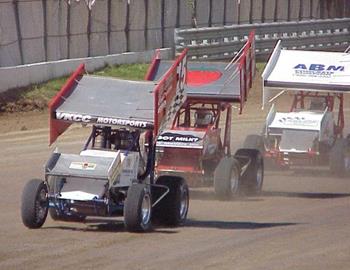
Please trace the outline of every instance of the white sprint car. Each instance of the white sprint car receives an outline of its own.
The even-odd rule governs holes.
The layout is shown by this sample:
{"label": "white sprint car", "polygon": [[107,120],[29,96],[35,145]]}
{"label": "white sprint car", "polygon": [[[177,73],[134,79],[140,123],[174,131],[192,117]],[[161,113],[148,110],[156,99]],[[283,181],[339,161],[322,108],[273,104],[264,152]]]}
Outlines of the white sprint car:
{"label": "white sprint car", "polygon": [[[344,175],[350,165],[349,142],[343,135],[345,121],[344,112],[344,94],[350,93],[350,54],[338,52],[310,51],[303,51],[282,49],[281,42],[278,42],[268,62],[262,75],[263,79],[263,106],[273,103],[266,119],[262,134],[258,135],[248,135],[244,143],[244,148],[257,148],[263,152],[265,159],[271,159],[279,165],[288,167],[293,166],[328,166],[333,174]],[[289,95],[292,104],[288,111],[277,111],[274,102],[283,95]]]}

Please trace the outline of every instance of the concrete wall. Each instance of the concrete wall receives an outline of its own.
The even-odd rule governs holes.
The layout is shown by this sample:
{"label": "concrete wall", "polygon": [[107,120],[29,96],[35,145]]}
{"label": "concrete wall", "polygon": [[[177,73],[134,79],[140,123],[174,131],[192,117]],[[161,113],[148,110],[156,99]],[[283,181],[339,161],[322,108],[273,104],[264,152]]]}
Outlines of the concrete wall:
{"label": "concrete wall", "polygon": [[198,27],[219,26],[223,25],[268,22],[304,20],[309,19],[344,17],[350,17],[350,0],[202,0],[97,0],[90,11],[83,0],[78,2],[72,0],[69,6],[65,0],[0,0],[0,67],[13,66],[44,61],[52,61],[69,58],[77,58],[119,53],[130,51],[140,51],[162,47],[174,47],[174,28],[191,28],[196,20]]}
{"label": "concrete wall", "polygon": [[24,64],[45,61],[44,36],[43,37],[44,18],[43,7],[42,2],[38,1],[32,2],[22,1],[18,1],[19,24],[21,33],[22,41]]}
{"label": "concrete wall", "polygon": [[174,0],[165,0],[164,3],[164,46],[167,47],[172,47],[174,43],[173,44],[174,38],[174,30],[177,26],[177,18],[178,2]]}
{"label": "concrete wall", "polygon": [[46,23],[47,23],[47,61],[51,61],[55,60],[64,59],[68,57],[68,38],[66,33],[67,27],[67,18],[68,6],[65,1],[47,1],[46,6],[46,17],[49,18]]}
{"label": "concrete wall", "polygon": [[90,41],[89,39],[90,45],[90,56],[97,56],[110,54],[108,40],[108,1],[106,0],[95,1],[96,8],[91,10],[91,21],[90,19],[91,26]]}
{"label": "concrete wall", "polygon": [[17,26],[16,21],[15,10],[11,4],[6,0],[0,0],[0,66],[6,66],[15,65],[21,62],[20,50],[20,46],[17,33]]}
{"label": "concrete wall", "polygon": [[127,20],[125,14],[127,14],[127,0],[119,0],[117,1],[111,1],[111,7],[110,14],[111,12],[110,18],[111,16],[110,22],[111,26],[110,41],[110,47],[111,53],[121,53],[126,51],[127,49],[127,39],[125,33],[125,29],[127,22]]}
{"label": "concrete wall", "polygon": [[[22,65],[14,67],[6,67],[0,68],[0,92],[3,92],[9,89],[28,86],[28,85],[40,83],[56,78],[70,75],[81,63],[85,63],[87,71],[90,72],[100,69],[108,65],[128,64],[135,63],[149,63],[155,53],[154,49],[149,51],[141,52],[134,52],[103,56],[95,57],[70,59]],[[162,59],[172,59],[173,54],[171,49],[161,49],[161,55]]]}

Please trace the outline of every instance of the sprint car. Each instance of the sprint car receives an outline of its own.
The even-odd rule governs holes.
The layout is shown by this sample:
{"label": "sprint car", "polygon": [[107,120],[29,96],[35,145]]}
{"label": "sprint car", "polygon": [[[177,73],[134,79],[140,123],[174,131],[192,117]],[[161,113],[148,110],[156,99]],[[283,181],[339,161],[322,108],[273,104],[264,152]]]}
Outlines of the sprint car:
{"label": "sprint car", "polygon": [[79,67],[49,104],[50,114],[50,144],[54,143],[58,137],[73,123],[92,126],[91,133],[81,152],[77,154],[54,152],[45,166],[44,179],[32,179],[25,186],[22,194],[21,211],[22,220],[25,226],[32,229],[39,228],[43,225],[48,214],[55,220],[66,221],[83,221],[90,216],[101,216],[106,217],[123,216],[125,226],[128,231],[149,231],[154,223],[176,226],[185,222],[189,206],[189,194],[186,180],[178,176],[160,176],[155,178],[154,169],[156,136],[162,131],[162,127],[170,116],[169,109],[181,90],[183,77],[182,73],[187,51],[186,49],[169,67],[164,77],[156,82],[138,82],[86,75],[84,65]]}
{"label": "sprint car", "polygon": [[263,79],[263,105],[273,103],[283,95],[289,95],[292,104],[289,111],[277,111],[275,104],[272,105],[266,119],[262,134],[247,136],[243,147],[261,150],[265,158],[282,167],[309,166],[328,166],[332,174],[344,175],[349,168],[350,163],[349,140],[343,134],[345,120],[344,113],[344,95],[350,91],[350,60],[350,54],[338,52],[292,50],[283,49],[279,40],[268,62],[262,75]]}
{"label": "sprint car", "polygon": [[[214,186],[216,196],[221,199],[228,199],[241,194],[257,194],[262,190],[264,171],[262,154],[257,149],[238,149],[235,154],[231,154],[231,127],[233,108],[233,104],[239,104],[241,113],[251,85],[255,70],[254,32],[251,32],[245,44],[229,63],[221,62],[188,62],[184,91],[184,101],[179,108],[171,125],[158,135],[156,147],[157,154],[156,163],[156,174],[161,175],[184,177],[191,187],[208,186]],[[156,79],[162,75],[170,64],[156,57],[145,79],[151,80]]]}

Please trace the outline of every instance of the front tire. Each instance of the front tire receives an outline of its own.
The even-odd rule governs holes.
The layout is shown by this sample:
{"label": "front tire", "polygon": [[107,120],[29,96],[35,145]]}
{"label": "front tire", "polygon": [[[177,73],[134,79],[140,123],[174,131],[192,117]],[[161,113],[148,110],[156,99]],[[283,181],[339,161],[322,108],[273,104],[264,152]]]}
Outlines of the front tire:
{"label": "front tire", "polygon": [[21,215],[23,224],[27,227],[31,229],[36,229],[41,227],[44,223],[46,219],[48,211],[49,203],[48,196],[48,190],[46,185],[44,181],[37,179],[31,179],[25,186],[22,194],[21,207]]}
{"label": "front tire", "polygon": [[[187,184],[185,180],[177,177],[164,176],[157,179],[157,184],[166,186],[169,188],[169,192],[158,204],[154,206],[153,213],[153,218],[155,222],[161,224],[169,226],[178,226],[184,224],[187,218],[188,211],[189,207],[189,189]],[[159,198],[161,194],[155,190],[155,199]]]}
{"label": "front tire", "polygon": [[152,206],[151,199],[151,195],[146,185],[144,184],[134,184],[129,187],[127,194],[127,197],[125,201],[124,210],[124,223],[127,230],[132,232],[149,231],[151,228],[151,212]]}
{"label": "front tire", "polygon": [[214,188],[216,196],[220,199],[224,200],[232,198],[240,193],[241,185],[241,177],[240,179],[241,169],[239,163],[235,158],[229,157],[224,157],[219,163],[214,173]]}

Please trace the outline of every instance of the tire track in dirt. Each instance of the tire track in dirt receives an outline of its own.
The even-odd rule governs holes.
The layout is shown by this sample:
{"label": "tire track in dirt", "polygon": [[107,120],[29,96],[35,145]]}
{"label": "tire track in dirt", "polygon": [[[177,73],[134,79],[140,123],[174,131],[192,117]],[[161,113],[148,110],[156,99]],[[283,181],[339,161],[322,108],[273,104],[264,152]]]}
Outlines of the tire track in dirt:
{"label": "tire track in dirt", "polygon": [[[281,270],[310,269],[321,270],[350,268],[350,233],[348,227],[350,220],[350,178],[333,178],[326,169],[304,169],[293,171],[267,171],[262,196],[242,198],[226,202],[215,200],[212,188],[192,189],[189,216],[186,226],[177,228],[156,228],[152,234],[133,234],[125,231],[120,219],[109,219],[89,218],[87,223],[68,223],[52,221],[49,217],[41,230],[30,230],[24,227],[20,219],[20,198],[23,187],[28,179],[43,176],[43,165],[55,147],[47,148],[47,123],[43,122],[40,129],[4,133],[0,134],[0,146],[2,157],[0,161],[0,221],[0,269],[90,269],[94,268],[107,269],[252,269]],[[260,132],[265,112],[260,111],[259,105],[251,104],[245,107],[245,115],[234,117],[232,130],[233,148],[239,147],[247,134]],[[59,150],[78,153],[85,140],[87,131],[83,129],[73,129],[59,139]]]}

